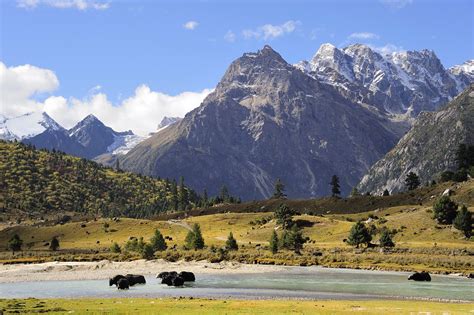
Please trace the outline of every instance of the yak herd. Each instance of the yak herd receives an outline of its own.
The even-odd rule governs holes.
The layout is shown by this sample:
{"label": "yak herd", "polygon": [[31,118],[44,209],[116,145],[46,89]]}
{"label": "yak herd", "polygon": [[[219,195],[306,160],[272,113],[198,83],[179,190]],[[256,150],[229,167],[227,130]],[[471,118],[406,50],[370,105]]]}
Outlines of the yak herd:
{"label": "yak herd", "polygon": [[[161,272],[155,277],[161,279],[161,283],[170,286],[174,286],[176,287],[184,285],[184,282],[195,282],[195,275],[191,272],[181,271],[183,272],[177,273],[178,272],[174,271],[169,272]],[[109,279],[109,286],[115,285],[119,290],[130,289],[128,288],[137,284],[147,284],[144,275],[138,275],[128,274],[124,276],[122,275],[117,275]]]}
{"label": "yak herd", "polygon": [[[183,286],[185,282],[195,282],[195,275],[191,272],[181,271],[183,272],[177,273],[175,270],[170,272],[162,272],[157,275],[156,278],[161,279],[161,284],[165,284],[169,286],[174,286],[176,287]],[[109,279],[109,286],[116,285],[117,288],[121,290],[126,289],[137,284],[147,284],[144,275],[138,275],[128,274],[124,276],[122,275],[117,275]],[[424,272],[416,272],[408,277],[408,280],[421,281],[431,281],[430,273]]]}

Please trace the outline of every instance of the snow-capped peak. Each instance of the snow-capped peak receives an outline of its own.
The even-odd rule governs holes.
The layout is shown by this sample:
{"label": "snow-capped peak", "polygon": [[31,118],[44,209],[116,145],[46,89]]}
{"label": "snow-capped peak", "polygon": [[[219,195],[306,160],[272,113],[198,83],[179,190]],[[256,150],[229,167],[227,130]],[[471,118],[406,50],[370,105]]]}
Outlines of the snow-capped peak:
{"label": "snow-capped peak", "polygon": [[447,102],[465,88],[470,82],[474,82],[474,60],[470,61],[461,66],[454,67],[448,71],[444,68],[437,56],[432,50],[410,51],[397,52],[383,55],[366,44],[353,44],[341,49],[331,44],[323,44],[310,61],[302,61],[294,66],[308,75],[324,83],[332,85],[343,94],[355,102],[364,105],[371,105],[390,114],[398,115],[412,113],[415,117],[421,110],[434,110],[442,104]]}
{"label": "snow-capped peak", "polygon": [[474,59],[472,59],[462,63],[464,64],[454,66],[449,69],[451,73],[456,74],[454,75],[465,74],[474,77]]}
{"label": "snow-capped peak", "polygon": [[11,140],[15,139],[20,140],[31,138],[47,130],[58,130],[65,129],[44,112],[31,112],[17,117],[0,119],[0,137],[4,139]]}

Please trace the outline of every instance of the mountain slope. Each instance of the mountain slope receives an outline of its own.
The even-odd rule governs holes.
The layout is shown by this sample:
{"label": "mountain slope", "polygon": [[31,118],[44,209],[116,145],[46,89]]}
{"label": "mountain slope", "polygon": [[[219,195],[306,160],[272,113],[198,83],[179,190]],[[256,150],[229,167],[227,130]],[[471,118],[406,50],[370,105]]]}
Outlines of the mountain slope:
{"label": "mountain slope", "polygon": [[183,175],[190,186],[200,191],[206,188],[210,194],[216,194],[222,185],[227,185],[231,193],[246,199],[268,198],[272,194],[274,181],[280,177],[286,185],[288,195],[292,197],[325,196],[329,191],[328,183],[331,176],[335,173],[341,178],[342,191],[346,194],[371,165],[394,145],[398,137],[392,130],[392,122],[358,105],[349,102],[330,86],[321,83],[289,64],[269,46],[265,46],[260,52],[245,54],[231,64],[214,92],[210,94],[198,108],[187,114],[183,120],[166,128],[141,143],[120,159],[123,168],[148,175],[175,178]]}
{"label": "mountain slope", "polygon": [[452,69],[446,70],[433,51],[428,50],[397,52],[391,54],[383,55],[365,45],[355,44],[339,49],[330,44],[323,44],[311,60],[299,62],[296,66],[306,73],[337,88],[339,92],[354,102],[372,106],[385,113],[393,115],[406,115],[401,119],[408,119],[417,115],[422,111],[433,111],[450,100],[467,87],[469,82],[474,82],[474,77],[467,78],[461,70]]}
{"label": "mountain slope", "polygon": [[407,173],[412,171],[418,174],[423,183],[430,180],[439,173],[456,167],[455,154],[459,143],[474,144],[474,85],[471,86],[447,105],[436,112],[425,112],[420,114],[412,128],[386,156],[375,164],[363,178],[359,185],[360,190],[378,193],[386,189],[392,192],[397,192],[404,189],[404,180]]}
{"label": "mountain slope", "polygon": [[18,212],[33,215],[41,213],[55,213],[59,214],[70,211],[95,215],[145,217],[154,215],[172,208],[172,195],[170,185],[164,181],[129,173],[119,172],[101,166],[93,162],[59,153],[36,150],[21,143],[13,143],[0,140],[0,206],[4,213],[14,213]]}

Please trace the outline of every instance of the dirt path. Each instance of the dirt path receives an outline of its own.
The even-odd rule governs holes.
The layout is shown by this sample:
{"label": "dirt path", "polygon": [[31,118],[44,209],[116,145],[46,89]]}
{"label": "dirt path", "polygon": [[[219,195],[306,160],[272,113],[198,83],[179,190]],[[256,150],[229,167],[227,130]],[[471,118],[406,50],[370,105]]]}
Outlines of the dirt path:
{"label": "dirt path", "polygon": [[176,220],[172,219],[167,221],[169,224],[174,225],[180,226],[190,231],[192,231],[192,227],[187,223],[180,220]]}

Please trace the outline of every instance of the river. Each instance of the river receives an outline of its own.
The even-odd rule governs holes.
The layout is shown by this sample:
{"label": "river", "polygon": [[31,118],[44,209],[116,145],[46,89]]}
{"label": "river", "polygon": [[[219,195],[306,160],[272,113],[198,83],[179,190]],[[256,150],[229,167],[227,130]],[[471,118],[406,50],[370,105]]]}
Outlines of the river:
{"label": "river", "polygon": [[134,286],[128,290],[121,291],[108,285],[108,280],[83,280],[0,283],[0,298],[70,298],[91,297],[95,298],[120,297],[169,297],[186,296],[216,298],[241,298],[246,299],[265,298],[340,299],[399,299],[408,298],[474,301],[474,281],[466,278],[451,276],[432,275],[432,282],[415,282],[406,280],[409,273],[358,270],[346,269],[332,269],[317,267],[287,267],[283,272],[267,272],[255,274],[196,274],[196,282],[187,284],[180,288],[170,287],[160,284],[160,280],[151,275],[146,276],[147,284]]}

